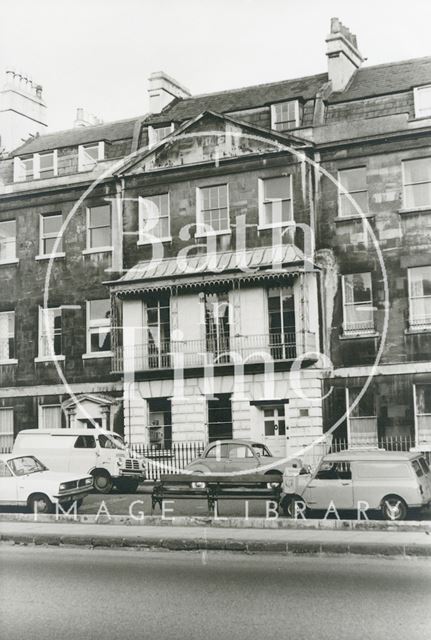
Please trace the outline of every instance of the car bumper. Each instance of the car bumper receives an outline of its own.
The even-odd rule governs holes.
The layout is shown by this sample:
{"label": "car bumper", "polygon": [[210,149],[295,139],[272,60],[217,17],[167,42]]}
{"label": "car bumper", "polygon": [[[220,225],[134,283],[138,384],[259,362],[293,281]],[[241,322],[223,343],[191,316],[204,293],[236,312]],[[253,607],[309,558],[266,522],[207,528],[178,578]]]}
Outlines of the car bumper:
{"label": "car bumper", "polygon": [[93,490],[93,485],[86,487],[81,487],[65,491],[53,496],[54,500],[58,502],[64,502],[72,500],[77,500],[82,498],[89,494]]}

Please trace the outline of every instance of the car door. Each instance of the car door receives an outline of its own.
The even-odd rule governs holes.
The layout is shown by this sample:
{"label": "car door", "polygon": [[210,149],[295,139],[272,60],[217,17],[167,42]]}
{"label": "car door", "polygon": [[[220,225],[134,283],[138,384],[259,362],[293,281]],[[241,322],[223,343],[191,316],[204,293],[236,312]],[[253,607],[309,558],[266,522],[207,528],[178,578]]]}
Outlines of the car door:
{"label": "car door", "polygon": [[14,476],[8,466],[4,460],[0,460],[0,504],[9,505],[13,505],[17,504],[18,496],[18,490],[17,483],[18,479]]}
{"label": "car door", "polygon": [[221,443],[223,444],[217,442],[208,448],[204,455],[203,460],[205,467],[207,467],[210,472],[224,474],[228,452],[228,445],[225,443]]}
{"label": "car door", "polygon": [[78,436],[70,452],[69,467],[69,472],[87,474],[95,468],[98,455],[98,450],[96,444],[95,436],[91,435],[82,435]]}
{"label": "car door", "polygon": [[236,443],[228,444],[228,455],[225,467],[225,471],[229,473],[249,471],[252,472],[259,464],[259,460],[253,451],[251,447],[245,444]]}
{"label": "car door", "polygon": [[311,479],[304,492],[304,499],[309,507],[315,509],[327,510],[332,501],[337,510],[354,508],[353,495],[353,484],[350,463],[343,461],[338,461],[334,463],[328,463],[323,460],[315,476]]}

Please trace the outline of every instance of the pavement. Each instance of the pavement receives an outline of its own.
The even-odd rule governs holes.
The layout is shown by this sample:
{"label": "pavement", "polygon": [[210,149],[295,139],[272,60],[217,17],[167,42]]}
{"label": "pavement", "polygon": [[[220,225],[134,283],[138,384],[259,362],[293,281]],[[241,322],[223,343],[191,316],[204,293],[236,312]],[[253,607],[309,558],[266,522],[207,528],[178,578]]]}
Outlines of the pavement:
{"label": "pavement", "polygon": [[429,602],[431,590],[431,563],[392,558],[368,558],[364,556],[318,557],[229,554],[218,552],[194,553],[133,551],[76,548],[0,546],[0,613],[2,637],[12,640],[27,638],[34,640],[117,640],[121,638],[142,638],[156,640],[202,640],[249,640],[253,638],[291,638],[295,640],[406,640],[422,640],[429,636],[431,617]]}
{"label": "pavement", "polygon": [[308,524],[284,519],[258,519],[246,521],[242,519],[228,519],[224,521],[184,518],[166,522],[158,518],[135,521],[114,518],[88,521],[56,520],[54,516],[40,516],[41,521],[34,521],[34,516],[26,515],[21,520],[0,518],[0,539],[4,544],[45,545],[62,547],[75,546],[94,548],[162,549],[167,550],[197,551],[218,550],[252,554],[273,553],[281,555],[292,554],[351,554],[430,558],[431,554],[431,533],[422,523],[406,528],[406,523],[382,523],[386,528],[377,528],[374,523],[364,523],[356,528],[350,525],[343,529],[342,521],[326,522],[316,521],[311,529]]}

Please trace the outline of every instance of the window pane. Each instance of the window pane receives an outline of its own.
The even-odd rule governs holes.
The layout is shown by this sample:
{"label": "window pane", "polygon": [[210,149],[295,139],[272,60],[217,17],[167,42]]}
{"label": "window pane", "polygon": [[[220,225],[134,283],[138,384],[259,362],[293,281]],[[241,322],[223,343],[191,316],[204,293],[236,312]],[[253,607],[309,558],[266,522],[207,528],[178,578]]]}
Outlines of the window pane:
{"label": "window pane", "polygon": [[16,255],[16,223],[15,219],[10,221],[0,222],[0,260],[8,260],[15,259]]}
{"label": "window pane", "polygon": [[[354,205],[346,194],[340,194],[340,214],[343,216],[358,216],[358,211]],[[368,213],[368,192],[364,191],[366,192],[351,193],[350,196],[356,203],[358,207],[360,212],[364,213]]]}
{"label": "window pane", "polygon": [[423,158],[414,160],[404,161],[404,170],[405,184],[407,185],[412,183],[421,182],[427,182],[431,181],[431,158]]}
{"label": "window pane", "polygon": [[91,248],[100,247],[105,247],[111,246],[111,228],[97,228],[90,231],[90,244]]}
{"label": "window pane", "polygon": [[278,177],[264,180],[264,195],[265,199],[275,199],[282,198],[280,199],[290,198],[290,186],[291,180],[288,176],[286,177]]}
{"label": "window pane", "polygon": [[51,153],[47,154],[43,154],[39,156],[39,163],[40,169],[41,171],[47,169],[49,169],[53,167],[53,155],[54,154]]}
{"label": "window pane", "polygon": [[365,166],[360,168],[357,168],[339,171],[339,179],[342,186],[349,192],[356,191],[367,190],[366,174],[366,170]]}
{"label": "window pane", "polygon": [[43,230],[43,234],[58,234],[61,228],[62,224],[62,215],[57,215],[53,216],[42,216]]}
{"label": "window pane", "polygon": [[61,405],[56,405],[54,406],[41,406],[41,423],[40,428],[48,429],[52,429],[61,428],[62,424],[61,417]]}
{"label": "window pane", "polygon": [[91,341],[90,339],[91,352],[110,351],[110,333],[109,329],[104,328],[100,328],[91,330]]}
{"label": "window pane", "polygon": [[416,117],[425,117],[431,115],[431,86],[427,86],[429,87],[418,88],[415,94],[415,107]]}
{"label": "window pane", "polygon": [[109,318],[110,310],[110,299],[104,299],[102,300],[98,300],[90,301],[89,305],[90,311],[90,317],[91,321],[96,320]]}
{"label": "window pane", "polygon": [[111,223],[111,209],[109,205],[101,205],[103,206],[94,207],[89,210],[90,228],[108,226],[110,227]]}
{"label": "window pane", "polygon": [[406,186],[404,191],[405,195],[405,206],[408,208],[412,208],[428,206],[431,204],[431,183],[421,183],[423,184],[418,184]]}
{"label": "window pane", "polygon": [[[352,411],[351,415],[355,417],[372,417],[376,416],[375,397],[373,391],[367,390],[361,398],[359,402]],[[362,390],[361,388],[353,388],[349,390],[349,401],[350,407],[356,399]]]}
{"label": "window pane", "polygon": [[99,153],[99,148],[98,144],[94,145],[88,145],[84,146],[84,149],[87,154],[95,161],[99,160],[98,159]]}

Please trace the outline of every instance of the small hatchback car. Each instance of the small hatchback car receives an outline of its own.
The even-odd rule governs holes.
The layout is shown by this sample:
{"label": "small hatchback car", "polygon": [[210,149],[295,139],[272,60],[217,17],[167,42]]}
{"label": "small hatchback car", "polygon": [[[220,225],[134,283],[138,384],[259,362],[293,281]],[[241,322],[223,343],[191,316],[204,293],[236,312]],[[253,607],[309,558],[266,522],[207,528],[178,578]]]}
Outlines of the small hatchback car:
{"label": "small hatchback car", "polygon": [[282,458],[274,457],[265,445],[257,442],[237,439],[239,440],[222,440],[211,443],[205,448],[202,454],[188,465],[185,469],[198,473],[210,473],[226,474],[237,472],[255,471],[264,474],[277,474],[281,475],[286,465],[286,460]]}
{"label": "small hatchback car", "polygon": [[25,506],[39,513],[49,513],[54,510],[55,504],[59,504],[64,508],[75,502],[79,508],[83,499],[93,489],[93,477],[78,475],[74,473],[49,471],[45,465],[32,455],[2,454],[0,458],[0,505],[17,506]]}
{"label": "small hatchback car", "polygon": [[347,510],[381,510],[383,517],[388,520],[401,520],[405,519],[409,509],[420,509],[431,503],[431,473],[425,457],[421,453],[391,452],[380,450],[350,450],[342,452],[329,454],[324,457],[315,473],[298,473],[289,468],[284,473],[280,507],[286,515],[293,517],[305,508],[327,511],[330,506],[338,511]]}

